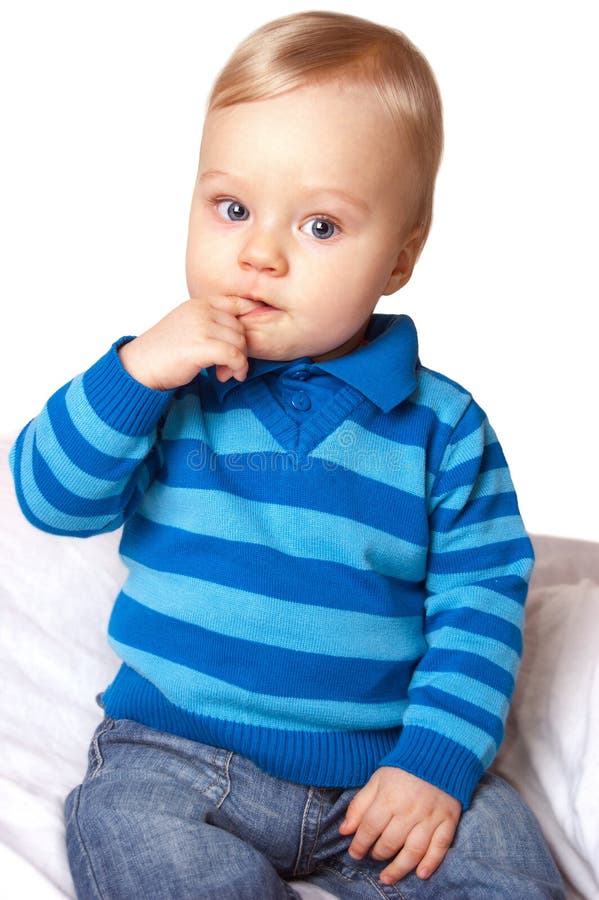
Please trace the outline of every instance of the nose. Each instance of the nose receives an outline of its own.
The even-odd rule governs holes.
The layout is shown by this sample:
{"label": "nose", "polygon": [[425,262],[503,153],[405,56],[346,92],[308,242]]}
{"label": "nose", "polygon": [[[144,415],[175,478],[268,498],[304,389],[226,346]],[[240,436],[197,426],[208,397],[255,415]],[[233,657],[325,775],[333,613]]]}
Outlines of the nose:
{"label": "nose", "polygon": [[246,238],[238,256],[239,265],[245,269],[256,269],[260,271],[268,271],[276,275],[284,275],[288,269],[288,261],[281,242],[277,237],[273,230],[256,227],[246,233]]}

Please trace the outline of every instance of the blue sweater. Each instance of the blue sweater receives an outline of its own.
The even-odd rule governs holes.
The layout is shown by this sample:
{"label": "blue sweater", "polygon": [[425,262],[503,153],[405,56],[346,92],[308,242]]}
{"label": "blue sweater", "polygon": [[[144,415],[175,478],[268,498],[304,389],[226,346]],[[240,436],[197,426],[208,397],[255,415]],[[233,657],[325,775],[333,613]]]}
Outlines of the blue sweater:
{"label": "blue sweater", "polygon": [[468,806],[473,790],[500,745],[521,653],[523,610],[533,557],[502,450],[482,410],[462,387],[419,364],[415,326],[408,317],[374,314],[367,333],[369,344],[346,356],[316,365],[327,377],[316,409],[289,416],[272,382],[292,364],[252,360],[247,381],[219,384],[211,368],[177,391],[156,392],[136,382],[121,365],[116,343],[96,364],[54,394],[39,415],[23,429],[10,455],[21,510],[34,525],[55,534],[87,536],[124,526],[119,552],[130,573],[116,601],[109,624],[109,642],[124,663],[103,696],[107,714],[242,753],[272,775],[305,784],[346,787],[363,785],[379,765],[398,766],[442,788]]}

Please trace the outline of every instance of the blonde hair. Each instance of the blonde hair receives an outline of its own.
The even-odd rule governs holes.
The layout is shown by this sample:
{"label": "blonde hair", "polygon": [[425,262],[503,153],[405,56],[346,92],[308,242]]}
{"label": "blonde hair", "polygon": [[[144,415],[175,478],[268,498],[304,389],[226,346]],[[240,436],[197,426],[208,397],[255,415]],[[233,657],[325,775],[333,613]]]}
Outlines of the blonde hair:
{"label": "blonde hair", "polygon": [[443,143],[442,104],[435,77],[427,60],[402,32],[358,17],[325,11],[313,11],[289,15],[270,22],[251,33],[237,48],[218,75],[208,99],[208,112],[241,103],[267,99],[307,84],[338,77],[371,87],[396,127],[400,139],[407,141],[414,163],[417,181],[414,224],[421,232],[420,248],[424,245],[431,223],[435,181],[441,158]]}

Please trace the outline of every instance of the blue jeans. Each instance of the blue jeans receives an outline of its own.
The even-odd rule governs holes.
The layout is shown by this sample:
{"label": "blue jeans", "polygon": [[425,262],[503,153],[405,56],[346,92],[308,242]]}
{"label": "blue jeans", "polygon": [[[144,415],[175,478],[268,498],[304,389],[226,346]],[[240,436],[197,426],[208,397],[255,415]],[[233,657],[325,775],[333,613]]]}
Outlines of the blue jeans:
{"label": "blue jeans", "polygon": [[452,846],[440,868],[425,882],[412,873],[392,886],[384,886],[377,877],[386,864],[368,857],[356,862],[346,852],[352,838],[340,836],[338,829],[356,789],[310,787],[291,783],[265,774],[250,761],[234,753],[147,728],[129,720],[105,717],[95,732],[89,751],[89,766],[84,781],[66,799],[67,849],[78,900],[187,900],[195,897],[222,900],[277,900],[298,897],[292,879],[302,878],[340,898],[410,898],[472,900],[563,898],[562,884],[534,817],[513,789],[496,776],[486,775],[481,782],[471,808],[463,814]]}

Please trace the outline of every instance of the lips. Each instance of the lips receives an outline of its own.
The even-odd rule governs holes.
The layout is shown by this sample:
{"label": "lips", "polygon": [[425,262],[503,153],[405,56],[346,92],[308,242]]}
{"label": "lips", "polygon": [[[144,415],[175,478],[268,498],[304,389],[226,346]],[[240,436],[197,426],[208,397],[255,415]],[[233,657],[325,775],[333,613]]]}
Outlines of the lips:
{"label": "lips", "polygon": [[266,307],[275,308],[268,302],[262,298],[256,296],[250,295],[244,295],[242,299],[247,299]]}
{"label": "lips", "polygon": [[270,311],[278,311],[278,308],[274,306],[262,298],[252,295],[243,295],[241,299],[246,299],[255,304],[253,308],[239,318],[246,318],[259,315]]}

